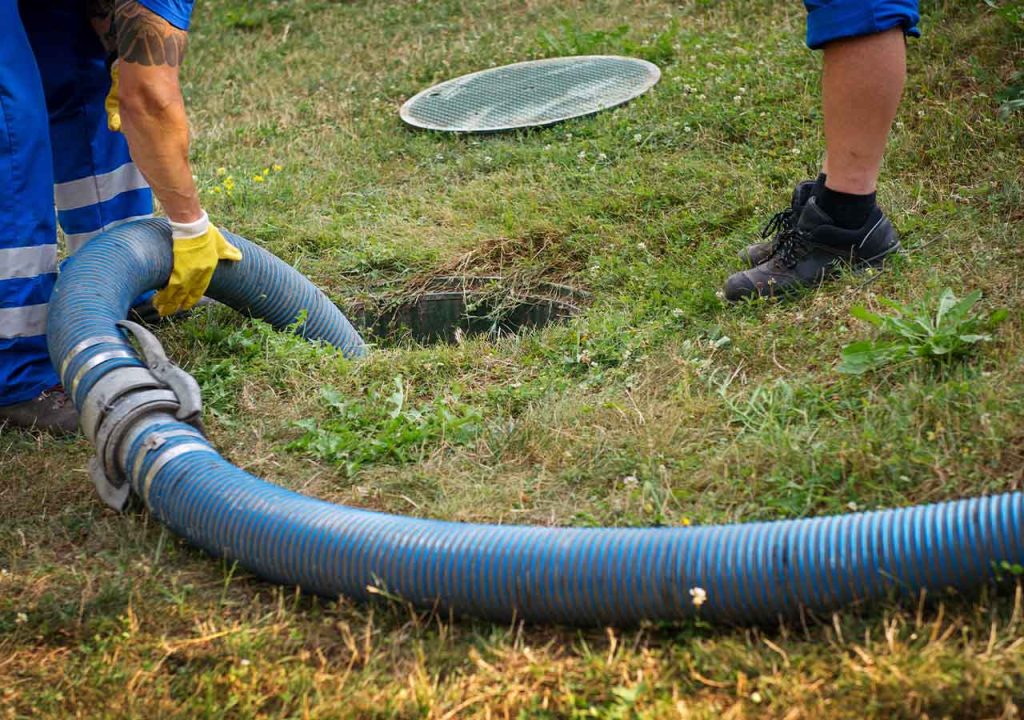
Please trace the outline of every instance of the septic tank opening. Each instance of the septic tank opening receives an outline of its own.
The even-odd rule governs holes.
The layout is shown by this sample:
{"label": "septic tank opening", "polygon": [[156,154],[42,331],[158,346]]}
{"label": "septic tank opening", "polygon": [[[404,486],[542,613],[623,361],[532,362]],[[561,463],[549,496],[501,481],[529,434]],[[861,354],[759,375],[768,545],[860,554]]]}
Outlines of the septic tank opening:
{"label": "septic tank opening", "polygon": [[441,276],[432,278],[415,289],[395,296],[362,300],[352,306],[349,316],[370,342],[384,342],[388,344],[408,338],[424,344],[457,342],[462,336],[485,335],[492,339],[516,334],[525,329],[537,329],[553,323],[563,322],[578,314],[588,298],[587,294],[569,286],[552,283],[541,283],[527,289],[513,287],[500,276],[466,277]]}

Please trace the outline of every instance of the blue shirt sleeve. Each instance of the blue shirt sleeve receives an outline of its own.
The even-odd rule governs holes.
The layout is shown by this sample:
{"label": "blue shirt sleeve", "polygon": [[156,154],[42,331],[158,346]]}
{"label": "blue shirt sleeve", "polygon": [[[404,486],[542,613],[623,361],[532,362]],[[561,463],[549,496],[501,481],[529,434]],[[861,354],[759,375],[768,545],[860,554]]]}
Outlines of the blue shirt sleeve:
{"label": "blue shirt sleeve", "polygon": [[194,0],[137,0],[140,4],[161,17],[174,26],[182,30],[188,31],[194,3]]}

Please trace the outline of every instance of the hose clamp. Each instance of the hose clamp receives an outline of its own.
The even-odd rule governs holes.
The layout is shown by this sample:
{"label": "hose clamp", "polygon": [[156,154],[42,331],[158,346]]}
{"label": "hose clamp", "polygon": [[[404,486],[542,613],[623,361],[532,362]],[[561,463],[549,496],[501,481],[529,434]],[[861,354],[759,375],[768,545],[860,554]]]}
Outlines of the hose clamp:
{"label": "hose clamp", "polygon": [[[114,509],[122,510],[127,502],[130,487],[125,467],[120,460],[125,454],[125,443],[138,434],[132,432],[139,422],[155,413],[166,413],[196,428],[200,435],[204,434],[201,419],[201,399],[198,384],[193,377],[169,360],[156,336],[142,326],[130,321],[122,321],[117,324],[128,331],[138,342],[146,368],[131,367],[114,369],[96,381],[83,402],[80,424],[87,437],[94,442],[97,453],[90,465],[90,474],[101,498]],[[108,353],[99,353],[97,360]]]}
{"label": "hose clamp", "polygon": [[184,422],[192,423],[200,419],[202,406],[200,389],[196,380],[168,358],[158,338],[146,328],[132,321],[122,320],[117,323],[119,327],[129,331],[138,342],[144,359],[154,377],[173,391],[180,404],[175,414],[178,419]]}
{"label": "hose clamp", "polygon": [[121,367],[110,371],[94,383],[80,408],[79,423],[84,435],[91,441],[95,441],[99,427],[118,399],[127,394],[137,390],[159,389],[164,386],[148,369],[137,367]]}
{"label": "hose clamp", "polygon": [[116,344],[125,345],[125,339],[120,336],[95,336],[82,341],[70,349],[64,357],[60,367],[60,377],[65,384],[70,384],[66,376],[71,364],[78,355],[85,350],[91,347],[102,344]]}
{"label": "hose clamp", "polygon": [[[130,393],[120,398],[105,416],[96,433],[95,444],[97,450],[96,461],[102,469],[103,479],[106,487],[98,492],[105,501],[109,496],[121,499],[126,497],[127,477],[117,461],[119,451],[131,427],[140,419],[155,412],[162,412],[174,413],[179,409],[179,404],[175,394],[167,389],[148,389]],[[115,509],[123,509],[123,504]],[[94,474],[94,483],[98,482]]]}

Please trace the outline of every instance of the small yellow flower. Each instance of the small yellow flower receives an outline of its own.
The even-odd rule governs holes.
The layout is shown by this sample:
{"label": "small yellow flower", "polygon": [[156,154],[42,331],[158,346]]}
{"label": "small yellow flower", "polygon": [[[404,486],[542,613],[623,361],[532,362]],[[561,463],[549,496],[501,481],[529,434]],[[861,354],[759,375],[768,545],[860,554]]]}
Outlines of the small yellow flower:
{"label": "small yellow flower", "polygon": [[223,184],[224,188],[229,191],[233,189],[235,184],[234,180],[232,176],[229,176],[224,179]]}
{"label": "small yellow flower", "polygon": [[224,176],[226,173],[226,168],[224,167],[218,167],[216,170],[216,175],[219,176]]}
{"label": "small yellow flower", "polygon": [[262,175],[265,176],[269,174],[270,173],[270,169],[265,167],[262,171]]}
{"label": "small yellow flower", "polygon": [[681,525],[685,527],[689,527],[692,524],[690,519],[685,517],[681,519]]}
{"label": "small yellow flower", "polygon": [[274,172],[279,172],[283,170],[283,166],[279,164],[275,164],[272,166]]}
{"label": "small yellow flower", "polygon": [[264,181],[264,177],[261,175],[254,175],[253,177],[253,181],[259,183],[265,182]]}
{"label": "small yellow flower", "polygon": [[216,194],[217,194],[221,193],[222,189],[220,186],[216,186],[211,190]]}

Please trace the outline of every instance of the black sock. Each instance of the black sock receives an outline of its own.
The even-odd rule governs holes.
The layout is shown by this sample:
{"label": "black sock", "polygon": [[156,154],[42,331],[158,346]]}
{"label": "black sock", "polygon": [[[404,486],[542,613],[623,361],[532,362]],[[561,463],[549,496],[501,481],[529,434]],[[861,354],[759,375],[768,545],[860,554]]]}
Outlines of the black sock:
{"label": "black sock", "polygon": [[876,193],[862,195],[846,193],[833,190],[825,186],[823,180],[820,185],[816,185],[815,192],[816,203],[826,214],[832,218],[836,226],[846,229],[857,229],[863,226],[867,220],[876,203]]}
{"label": "black sock", "polygon": [[815,181],[815,185],[813,191],[813,195],[816,197],[820,196],[821,193],[825,186],[826,181],[827,177],[826,173],[820,172],[817,177]]}

